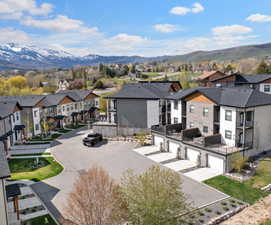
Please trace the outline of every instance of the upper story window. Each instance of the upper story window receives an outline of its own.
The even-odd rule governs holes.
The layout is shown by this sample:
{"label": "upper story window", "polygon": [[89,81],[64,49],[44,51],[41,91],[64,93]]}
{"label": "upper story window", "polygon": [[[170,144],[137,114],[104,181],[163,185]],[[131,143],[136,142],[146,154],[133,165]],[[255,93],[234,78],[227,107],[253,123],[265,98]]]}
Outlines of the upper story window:
{"label": "upper story window", "polygon": [[203,126],[203,131],[204,133],[208,133],[208,126]]}
{"label": "upper story window", "polygon": [[246,121],[248,122],[252,122],[253,120],[253,111],[249,111],[247,112],[246,113]]}
{"label": "upper story window", "polygon": [[225,138],[231,140],[232,138],[232,131],[228,130],[225,130]]}
{"label": "upper story window", "polygon": [[178,118],[176,117],[174,117],[174,124],[178,124]]}
{"label": "upper story window", "polygon": [[174,109],[177,110],[178,110],[178,101],[176,100],[174,100]]}
{"label": "upper story window", "polygon": [[189,108],[189,112],[192,113],[195,111],[195,106],[194,105],[190,105]]}
{"label": "upper story window", "polygon": [[203,110],[203,115],[204,117],[208,117],[209,111],[209,109],[204,107]]}
{"label": "upper story window", "polygon": [[75,109],[79,108],[77,107],[77,103],[75,103]]}
{"label": "upper story window", "polygon": [[19,118],[19,112],[16,112],[16,119],[18,122]]}
{"label": "upper story window", "polygon": [[230,110],[226,110],[225,113],[225,120],[228,121],[232,121],[232,111]]}
{"label": "upper story window", "polygon": [[37,110],[35,110],[34,113],[34,117],[37,117]]}
{"label": "upper story window", "polygon": [[267,84],[265,85],[264,86],[264,92],[270,92],[271,91],[270,86],[271,85]]}

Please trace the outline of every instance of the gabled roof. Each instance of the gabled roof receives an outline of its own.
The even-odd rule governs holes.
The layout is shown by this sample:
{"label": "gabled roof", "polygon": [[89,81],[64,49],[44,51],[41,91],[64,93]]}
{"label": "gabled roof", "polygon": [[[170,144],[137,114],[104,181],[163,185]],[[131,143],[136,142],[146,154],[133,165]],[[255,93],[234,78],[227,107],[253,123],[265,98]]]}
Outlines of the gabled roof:
{"label": "gabled roof", "polygon": [[224,74],[222,72],[218,71],[209,71],[211,72],[207,72],[201,75],[196,78],[198,80],[203,80],[208,78],[217,73],[219,73]]}
{"label": "gabled roof", "polygon": [[21,107],[33,107],[37,104],[43,99],[45,98],[45,95],[27,95],[25,96],[0,96],[0,101],[15,101],[19,103]]}
{"label": "gabled roof", "polygon": [[118,98],[139,99],[158,99],[167,97],[170,93],[171,92],[172,82],[142,82],[138,83],[133,83],[124,85],[122,89],[117,93],[109,96],[107,98],[113,98],[117,99]]}
{"label": "gabled roof", "polygon": [[19,106],[17,107],[21,108],[18,103],[18,102],[15,101],[5,102],[0,101],[0,119],[1,119],[5,118],[13,113],[16,106]]}
{"label": "gabled roof", "polygon": [[[91,90],[62,90],[57,93],[58,94],[65,94],[69,96],[75,100],[78,101],[84,100],[89,94],[92,94],[97,95]],[[98,94],[97,97],[99,97]]]}
{"label": "gabled roof", "polygon": [[271,105],[271,95],[264,93],[254,89],[246,88],[235,87],[233,88],[225,88],[215,87],[207,88],[201,87],[199,88],[189,89],[187,90],[168,97],[168,99],[171,99],[180,100],[184,99],[192,94],[199,92],[219,105],[229,106],[236,107],[244,108],[265,105]]}
{"label": "gabled roof", "polygon": [[268,79],[271,79],[271,74],[266,74],[258,75],[260,74],[252,75],[242,75],[238,74],[237,76],[236,74],[236,83],[243,84],[241,83],[255,84],[263,82]]}
{"label": "gabled roof", "polygon": [[49,95],[46,95],[46,96],[43,101],[43,106],[46,107],[55,106],[57,105],[66,97],[70,98],[72,101],[76,101],[74,99],[66,94],[53,94]]}

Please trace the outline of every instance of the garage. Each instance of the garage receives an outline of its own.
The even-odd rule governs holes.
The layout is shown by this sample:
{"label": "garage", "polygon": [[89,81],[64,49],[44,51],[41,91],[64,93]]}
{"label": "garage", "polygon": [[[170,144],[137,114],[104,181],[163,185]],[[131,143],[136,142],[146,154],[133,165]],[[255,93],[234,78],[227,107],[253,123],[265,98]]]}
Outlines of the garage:
{"label": "garage", "polygon": [[159,147],[160,147],[161,143],[164,143],[164,139],[163,138],[158,136],[154,136],[154,145],[155,145]]}
{"label": "garage", "polygon": [[187,151],[187,159],[193,162],[197,163],[198,162],[198,158],[200,154],[198,151],[191,149],[188,148]]}
{"label": "garage", "polygon": [[208,167],[216,170],[222,173],[224,172],[224,160],[220,158],[210,155],[208,155]]}
{"label": "garage", "polygon": [[179,145],[173,142],[169,142],[169,152],[176,154],[176,156],[177,156]]}

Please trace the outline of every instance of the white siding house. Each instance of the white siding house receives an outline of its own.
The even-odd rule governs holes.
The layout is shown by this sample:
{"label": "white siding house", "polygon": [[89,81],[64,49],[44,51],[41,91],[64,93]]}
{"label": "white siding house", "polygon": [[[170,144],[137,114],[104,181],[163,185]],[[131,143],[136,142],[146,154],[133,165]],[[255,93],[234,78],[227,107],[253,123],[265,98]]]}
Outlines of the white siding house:
{"label": "white siding house", "polygon": [[182,121],[182,104],[181,100],[173,100],[169,101],[171,102],[171,124],[177,123],[181,123]]}

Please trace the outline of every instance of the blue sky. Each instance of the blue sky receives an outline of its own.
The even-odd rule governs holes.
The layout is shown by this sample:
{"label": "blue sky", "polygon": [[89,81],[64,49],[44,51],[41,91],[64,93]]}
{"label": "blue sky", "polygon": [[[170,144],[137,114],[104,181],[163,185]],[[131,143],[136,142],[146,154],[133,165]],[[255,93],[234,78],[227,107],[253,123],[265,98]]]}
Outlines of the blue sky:
{"label": "blue sky", "polygon": [[270,42],[271,30],[271,7],[270,0],[159,0],[117,0],[113,1],[103,0],[0,0],[0,44],[11,42],[28,45],[32,44],[66,51],[76,55],[98,54],[105,55],[136,55],[149,56],[182,54],[199,50],[209,50],[218,49],[241,45]]}

